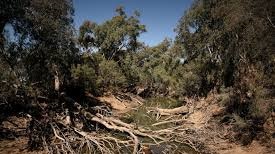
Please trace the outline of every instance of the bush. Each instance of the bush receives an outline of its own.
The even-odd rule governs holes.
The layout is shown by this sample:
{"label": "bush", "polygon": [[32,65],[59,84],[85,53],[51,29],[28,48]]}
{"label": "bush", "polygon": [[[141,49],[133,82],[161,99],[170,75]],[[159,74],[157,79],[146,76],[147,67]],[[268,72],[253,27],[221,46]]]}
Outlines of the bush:
{"label": "bush", "polygon": [[124,88],[127,86],[127,82],[126,78],[122,72],[122,71],[116,61],[103,59],[99,64],[99,74],[97,78],[96,82],[103,91],[110,90],[115,90],[120,88]]}
{"label": "bush", "polygon": [[98,86],[96,83],[97,75],[96,77],[95,71],[92,67],[87,64],[78,64],[77,66],[73,66],[71,70],[71,72],[73,80],[79,84],[79,86],[90,92],[95,93],[97,92]]}

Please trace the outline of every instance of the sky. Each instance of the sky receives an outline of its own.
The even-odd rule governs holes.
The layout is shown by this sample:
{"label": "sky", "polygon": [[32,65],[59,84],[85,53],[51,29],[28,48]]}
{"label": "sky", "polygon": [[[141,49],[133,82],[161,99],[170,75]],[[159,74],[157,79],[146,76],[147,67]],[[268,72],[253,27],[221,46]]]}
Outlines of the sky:
{"label": "sky", "polygon": [[100,24],[107,20],[112,18],[115,14],[115,8],[118,6],[124,6],[125,10],[128,15],[132,15],[135,10],[139,11],[141,13],[140,20],[142,24],[146,25],[147,32],[143,33],[140,37],[139,40],[143,42],[147,45],[152,46],[156,45],[166,38],[174,39],[176,35],[174,31],[177,25],[180,18],[184,15],[184,11],[188,9],[191,6],[192,0],[73,0],[75,10],[74,19],[76,30],[85,20],[89,20]]}

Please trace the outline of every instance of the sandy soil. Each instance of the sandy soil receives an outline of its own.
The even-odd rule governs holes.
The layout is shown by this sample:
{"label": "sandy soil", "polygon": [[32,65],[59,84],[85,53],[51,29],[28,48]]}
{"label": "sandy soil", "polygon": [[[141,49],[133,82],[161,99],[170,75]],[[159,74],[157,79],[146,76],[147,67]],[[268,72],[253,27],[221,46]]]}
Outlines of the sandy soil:
{"label": "sandy soil", "polygon": [[13,140],[4,140],[0,141],[0,154],[44,154],[44,153],[40,151],[38,152],[30,151],[26,148],[29,146],[27,145],[28,141],[27,137],[21,137],[17,138]]}
{"label": "sandy soil", "polygon": [[[272,138],[264,144],[260,144],[260,141],[254,140],[251,144],[247,146],[243,146],[239,144],[236,144],[230,141],[225,135],[229,133],[226,129],[219,129],[225,126],[219,125],[211,120],[216,116],[223,113],[224,109],[223,107],[219,106],[216,95],[211,95],[204,99],[200,99],[199,101],[195,102],[196,104],[192,112],[188,117],[187,120],[195,123],[191,126],[193,127],[204,130],[205,132],[201,134],[202,137],[209,138],[204,140],[207,147],[212,151],[221,154],[275,154],[275,139]],[[275,126],[272,127],[275,128]],[[268,129],[271,130],[273,129]]]}

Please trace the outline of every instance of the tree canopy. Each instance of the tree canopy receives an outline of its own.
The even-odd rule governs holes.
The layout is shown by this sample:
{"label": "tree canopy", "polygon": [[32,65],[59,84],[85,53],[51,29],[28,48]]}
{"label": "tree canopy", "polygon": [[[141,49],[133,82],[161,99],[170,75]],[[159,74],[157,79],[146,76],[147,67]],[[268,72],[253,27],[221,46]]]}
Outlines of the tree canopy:
{"label": "tree canopy", "polygon": [[139,17],[139,13],[135,12],[133,16],[128,17],[125,12],[123,7],[118,7],[116,10],[117,15],[112,18],[112,19],[105,22],[100,25],[86,20],[80,28],[79,42],[87,49],[94,50],[98,51],[102,53],[106,59],[114,59],[117,61],[120,59],[118,58],[126,53],[124,52],[135,52],[139,48],[140,44],[137,39],[141,33],[146,32],[145,25],[140,24]]}

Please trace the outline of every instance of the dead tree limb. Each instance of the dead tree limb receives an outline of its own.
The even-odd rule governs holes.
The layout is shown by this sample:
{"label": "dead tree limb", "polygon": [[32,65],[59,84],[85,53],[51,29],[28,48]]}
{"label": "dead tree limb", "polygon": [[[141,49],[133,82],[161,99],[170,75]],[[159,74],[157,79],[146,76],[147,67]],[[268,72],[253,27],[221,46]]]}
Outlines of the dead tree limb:
{"label": "dead tree limb", "polygon": [[94,116],[91,120],[99,123],[103,125],[107,128],[112,130],[116,130],[121,132],[125,132],[127,133],[133,138],[134,142],[134,147],[133,154],[137,154],[139,145],[139,141],[137,136],[133,133],[133,131],[125,127],[121,127],[113,125],[110,124],[96,116]]}

